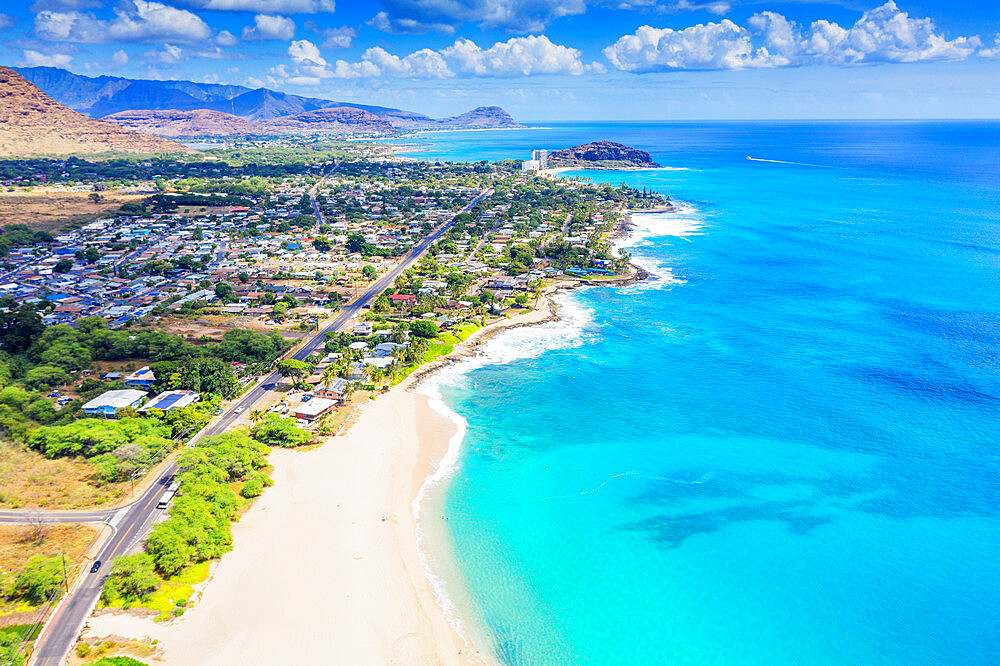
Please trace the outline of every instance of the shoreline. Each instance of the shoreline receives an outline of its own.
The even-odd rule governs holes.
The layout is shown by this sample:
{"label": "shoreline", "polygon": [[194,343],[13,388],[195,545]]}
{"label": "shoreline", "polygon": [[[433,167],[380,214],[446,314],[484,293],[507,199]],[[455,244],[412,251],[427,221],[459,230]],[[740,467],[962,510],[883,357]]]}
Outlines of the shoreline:
{"label": "shoreline", "polygon": [[[418,388],[434,374],[477,353],[478,348],[503,331],[560,320],[554,295],[588,285],[625,285],[645,279],[649,273],[636,264],[627,279],[596,281],[569,277],[547,285],[530,310],[491,322],[454,346],[452,352],[418,368],[393,389],[356,408],[342,432],[309,451],[273,450],[270,458],[275,483],[233,527],[234,549],[213,565],[209,579],[197,587],[193,605],[180,619],[158,625],[149,618],[111,610],[91,617],[81,637],[97,640],[125,636],[156,642],[153,658],[162,663],[224,664],[295,659],[298,663],[443,664],[459,666],[495,666],[501,664],[486,628],[470,617],[471,598],[440,509],[464,443],[464,421],[432,395]],[[631,210],[612,233],[613,242],[632,233]]]}
{"label": "shoreline", "polygon": [[[99,612],[87,621],[82,636],[89,640],[124,636],[156,642],[156,660],[168,664],[224,664],[289,659],[302,663],[396,664],[443,664],[486,666],[498,664],[488,640],[451,600],[457,570],[429,554],[428,540],[447,559],[452,549],[445,533],[425,540],[426,521],[418,518],[447,485],[432,481],[450,451],[460,451],[459,426],[431,404],[432,398],[414,389],[436,371],[474,353],[479,346],[502,331],[558,319],[551,296],[560,291],[582,285],[581,280],[563,280],[546,288],[533,310],[493,322],[475,331],[448,355],[418,369],[398,385],[358,409],[343,434],[328,437],[321,446],[309,451],[273,450],[270,457],[275,482],[233,526],[234,549],[213,565],[209,579],[199,586],[195,603],[180,619],[158,625],[149,618],[118,611]],[[445,593],[445,580],[452,584]]]}

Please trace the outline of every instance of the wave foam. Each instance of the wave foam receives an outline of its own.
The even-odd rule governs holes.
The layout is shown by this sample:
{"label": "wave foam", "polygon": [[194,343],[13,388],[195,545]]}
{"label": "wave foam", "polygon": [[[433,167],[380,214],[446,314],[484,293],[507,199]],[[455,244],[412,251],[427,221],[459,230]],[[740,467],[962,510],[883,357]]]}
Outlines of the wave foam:
{"label": "wave foam", "polygon": [[633,262],[648,272],[651,278],[625,288],[630,291],[642,291],[662,288],[668,285],[684,284],[684,280],[677,277],[672,268],[661,259],[642,252],[642,248],[655,246],[653,239],[671,236],[691,241],[689,237],[704,234],[704,222],[695,206],[682,202],[673,202],[675,210],[667,212],[633,213],[632,218],[632,228],[629,234],[614,245],[615,250],[625,249],[630,251]]}
{"label": "wave foam", "polygon": [[452,409],[443,398],[442,386],[459,384],[473,370],[487,365],[506,364],[519,360],[537,358],[547,351],[582,346],[592,337],[588,329],[593,320],[593,311],[581,305],[567,293],[552,298],[556,304],[559,319],[541,324],[502,331],[479,348],[477,353],[436,371],[417,385],[413,391],[428,397],[430,407],[456,425],[456,431],[449,441],[447,450],[430,475],[425,479],[411,505],[416,528],[417,550],[425,573],[437,601],[449,622],[458,634],[468,641],[458,608],[448,592],[447,582],[435,571],[428,549],[427,538],[420,521],[423,508],[431,493],[454,475],[458,467],[468,426],[466,419]]}

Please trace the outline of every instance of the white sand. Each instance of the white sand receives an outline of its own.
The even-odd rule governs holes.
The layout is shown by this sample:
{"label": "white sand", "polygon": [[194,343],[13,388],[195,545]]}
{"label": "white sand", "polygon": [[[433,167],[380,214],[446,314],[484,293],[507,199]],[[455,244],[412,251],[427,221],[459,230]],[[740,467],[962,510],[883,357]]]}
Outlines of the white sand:
{"label": "white sand", "polygon": [[[158,640],[159,656],[163,663],[188,665],[327,664],[371,665],[490,664],[494,661],[455,632],[435,598],[419,556],[411,502],[445,451],[456,426],[433,410],[425,397],[408,390],[409,381],[363,406],[350,430],[312,451],[274,450],[270,457],[275,485],[267,490],[234,527],[234,550],[222,557],[201,596],[181,619],[164,625],[129,614],[105,614],[90,618],[84,638],[120,636]],[[551,316],[547,298],[538,309],[480,330],[453,354],[469,353],[472,344],[494,331],[514,325],[534,324]]]}
{"label": "white sand", "polygon": [[445,446],[455,426],[426,407],[426,399],[402,389],[366,404],[357,423],[347,433],[312,451],[273,451],[274,483],[234,527],[234,550],[223,558],[197,604],[178,621],[166,626],[131,616],[100,615],[90,620],[87,636],[120,635],[158,639],[165,664],[454,664],[483,663],[453,630],[435,601],[419,559],[410,503],[427,471],[429,451],[421,451],[417,430]]}

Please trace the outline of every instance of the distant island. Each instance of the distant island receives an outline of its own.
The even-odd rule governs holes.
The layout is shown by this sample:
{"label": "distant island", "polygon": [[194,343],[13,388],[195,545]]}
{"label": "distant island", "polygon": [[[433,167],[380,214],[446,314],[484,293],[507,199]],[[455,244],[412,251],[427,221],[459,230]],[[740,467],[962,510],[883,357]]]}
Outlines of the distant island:
{"label": "distant island", "polygon": [[654,162],[648,152],[611,141],[598,141],[552,152],[547,155],[548,168],[626,169],[647,168],[656,168],[661,166]]}

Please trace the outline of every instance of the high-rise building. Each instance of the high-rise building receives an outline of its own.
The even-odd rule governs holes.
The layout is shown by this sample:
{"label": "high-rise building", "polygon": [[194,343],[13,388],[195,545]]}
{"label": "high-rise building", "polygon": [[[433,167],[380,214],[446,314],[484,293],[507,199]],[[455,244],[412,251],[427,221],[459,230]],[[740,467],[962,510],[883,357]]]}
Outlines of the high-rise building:
{"label": "high-rise building", "polygon": [[547,159],[548,155],[547,150],[541,150],[537,149],[532,151],[532,160],[537,161],[539,164],[541,169],[547,169]]}

